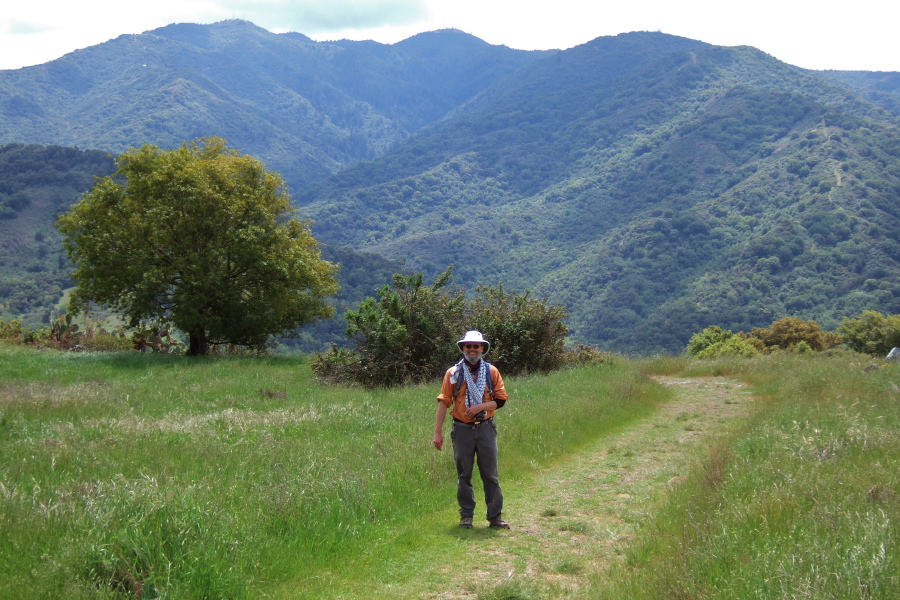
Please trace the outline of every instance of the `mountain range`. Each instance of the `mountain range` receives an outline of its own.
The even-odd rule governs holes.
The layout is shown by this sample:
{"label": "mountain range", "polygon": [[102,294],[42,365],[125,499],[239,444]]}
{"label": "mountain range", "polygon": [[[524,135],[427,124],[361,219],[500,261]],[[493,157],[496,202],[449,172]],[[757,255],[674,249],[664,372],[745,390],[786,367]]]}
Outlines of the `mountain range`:
{"label": "mountain range", "polygon": [[[138,36],[125,36],[38,67],[0,72],[0,143],[58,144],[115,151],[149,142],[168,147],[198,136],[219,135],[283,173],[303,214],[316,222],[314,233],[351,264],[360,250],[433,276],[453,263],[456,282],[470,287],[485,284],[530,291],[567,307],[572,340],[624,351],[681,350],[692,333],[712,323],[738,331],[767,325],[784,315],[815,319],[829,330],[865,309],[900,313],[900,111],[900,74],[802,70],[750,47],[723,47],[660,33],[638,32],[602,38],[565,51],[527,52],[490,45],[454,29],[427,33],[390,46],[367,42],[314,42],[298,34],[276,35],[239,20],[209,26],[175,25]],[[0,235],[18,220],[0,220]],[[357,287],[364,271],[353,268]],[[12,197],[0,187],[2,202]]]}
{"label": "mountain range", "polygon": [[454,29],[422,34],[393,45],[347,41],[318,43],[297,32],[277,35],[245,21],[233,20],[210,25],[175,24],[138,35],[124,35],[105,43],[74,52],[44,65],[0,72],[0,141],[63,145],[119,152],[149,143],[165,147],[177,146],[184,140],[215,135],[227,139],[232,146],[259,157],[297,189],[353,163],[379,155],[425,125],[441,117],[490,84],[546,54],[493,46]]}

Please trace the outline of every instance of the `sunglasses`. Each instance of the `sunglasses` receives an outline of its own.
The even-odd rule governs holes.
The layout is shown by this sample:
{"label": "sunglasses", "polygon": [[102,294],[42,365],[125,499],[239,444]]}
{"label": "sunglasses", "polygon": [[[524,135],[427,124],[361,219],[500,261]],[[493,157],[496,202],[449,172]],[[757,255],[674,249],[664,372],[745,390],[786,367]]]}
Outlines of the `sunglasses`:
{"label": "sunglasses", "polygon": [[464,345],[465,349],[479,349],[483,347],[483,344],[466,344]]}

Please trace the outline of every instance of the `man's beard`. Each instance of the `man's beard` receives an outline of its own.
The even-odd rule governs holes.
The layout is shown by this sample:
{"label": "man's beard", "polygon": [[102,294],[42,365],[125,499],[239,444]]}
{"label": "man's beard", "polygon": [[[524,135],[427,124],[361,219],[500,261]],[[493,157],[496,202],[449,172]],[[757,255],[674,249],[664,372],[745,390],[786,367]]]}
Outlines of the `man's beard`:
{"label": "man's beard", "polygon": [[483,351],[479,351],[474,358],[470,357],[470,351],[467,350],[464,354],[464,358],[471,364],[477,364],[481,359],[483,355]]}

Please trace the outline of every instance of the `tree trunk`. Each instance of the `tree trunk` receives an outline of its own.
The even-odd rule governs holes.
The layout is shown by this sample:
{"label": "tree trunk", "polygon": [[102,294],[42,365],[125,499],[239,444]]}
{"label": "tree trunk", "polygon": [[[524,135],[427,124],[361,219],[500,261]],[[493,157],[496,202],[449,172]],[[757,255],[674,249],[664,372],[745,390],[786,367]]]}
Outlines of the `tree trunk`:
{"label": "tree trunk", "polygon": [[189,356],[205,356],[208,351],[208,342],[205,330],[201,330],[199,331],[189,333],[189,346],[187,354]]}

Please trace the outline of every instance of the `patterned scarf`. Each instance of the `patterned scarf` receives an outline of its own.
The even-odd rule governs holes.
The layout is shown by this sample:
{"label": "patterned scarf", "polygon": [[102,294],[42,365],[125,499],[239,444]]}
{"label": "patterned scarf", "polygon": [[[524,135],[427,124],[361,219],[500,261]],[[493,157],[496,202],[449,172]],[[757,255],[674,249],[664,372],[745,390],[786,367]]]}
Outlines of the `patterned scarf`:
{"label": "patterned scarf", "polygon": [[482,359],[478,370],[477,379],[473,379],[472,373],[467,362],[464,358],[459,364],[459,368],[463,371],[467,389],[466,406],[469,407],[483,402],[484,393],[487,382],[487,363]]}

